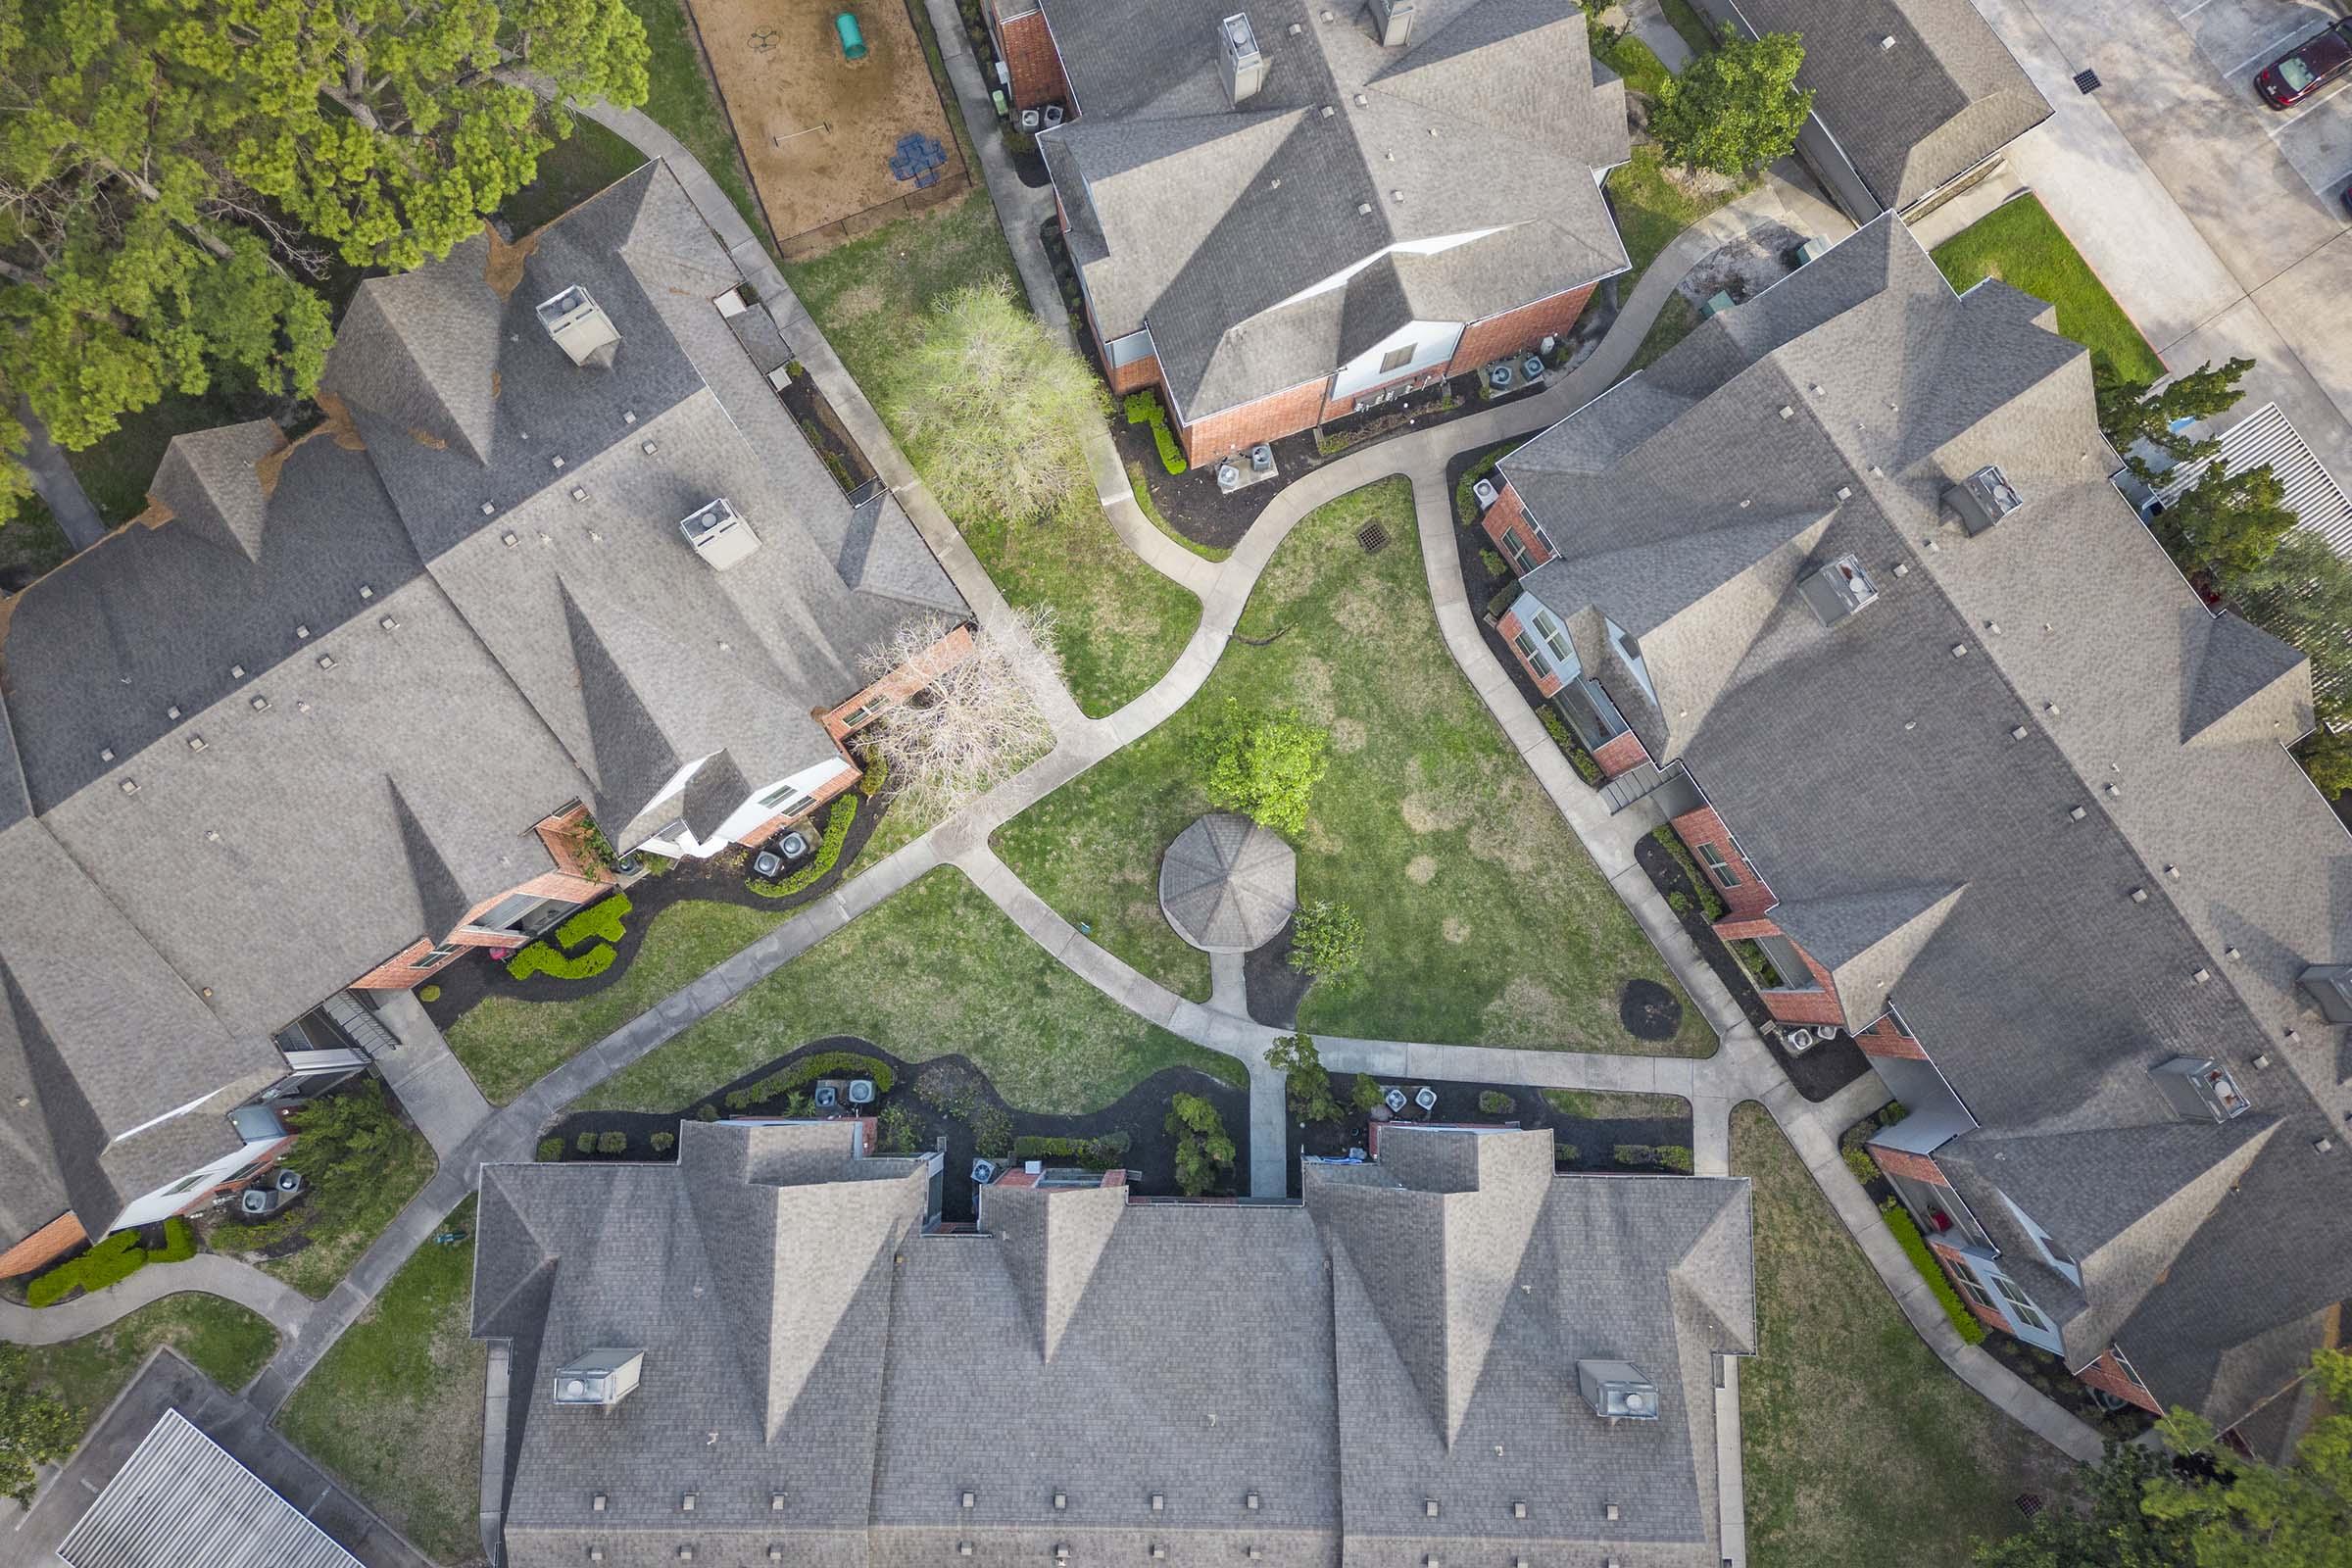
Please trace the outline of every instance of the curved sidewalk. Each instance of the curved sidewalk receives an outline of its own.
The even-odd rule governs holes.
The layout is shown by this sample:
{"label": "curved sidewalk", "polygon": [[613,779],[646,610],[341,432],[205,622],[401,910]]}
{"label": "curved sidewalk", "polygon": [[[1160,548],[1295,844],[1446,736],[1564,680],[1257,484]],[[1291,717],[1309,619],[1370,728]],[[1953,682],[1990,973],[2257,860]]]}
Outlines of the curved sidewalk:
{"label": "curved sidewalk", "polygon": [[283,1337],[298,1334],[316,1304],[288,1285],[239,1259],[217,1253],[202,1253],[181,1262],[150,1264],[124,1280],[101,1291],[42,1309],[0,1300],[0,1341],[30,1346],[54,1345],[93,1333],[157,1300],[182,1293],[202,1293],[231,1300],[266,1318]]}

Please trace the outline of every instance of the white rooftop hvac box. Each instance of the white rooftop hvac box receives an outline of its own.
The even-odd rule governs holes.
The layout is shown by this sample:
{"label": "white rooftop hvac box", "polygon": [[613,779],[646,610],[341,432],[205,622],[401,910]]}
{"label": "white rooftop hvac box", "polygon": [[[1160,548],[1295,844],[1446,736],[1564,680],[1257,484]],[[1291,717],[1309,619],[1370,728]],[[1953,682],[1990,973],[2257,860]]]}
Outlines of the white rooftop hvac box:
{"label": "white rooftop hvac box", "polygon": [[1577,1363],[1578,1389],[1596,1414],[1611,1420],[1626,1419],[1650,1420],[1658,1416],[1658,1396],[1654,1384],[1638,1367],[1627,1361],[1603,1359],[1580,1359]]}
{"label": "white rooftop hvac box", "polygon": [[759,546],[760,541],[750,526],[725,498],[718,498],[682,520],[679,526],[684,537],[700,556],[715,569],[724,570],[747,559]]}
{"label": "white rooftop hvac box", "polygon": [[556,1372],[553,1382],[553,1396],[555,1404],[609,1407],[616,1404],[639,1385],[645,1353],[640,1349],[616,1348],[592,1348]]}

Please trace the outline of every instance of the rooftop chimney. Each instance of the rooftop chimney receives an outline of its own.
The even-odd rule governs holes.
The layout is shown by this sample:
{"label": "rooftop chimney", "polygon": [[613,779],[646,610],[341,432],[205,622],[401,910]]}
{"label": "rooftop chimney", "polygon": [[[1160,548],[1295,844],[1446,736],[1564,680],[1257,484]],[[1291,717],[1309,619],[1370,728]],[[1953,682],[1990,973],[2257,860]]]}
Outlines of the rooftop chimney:
{"label": "rooftop chimney", "polygon": [[1863,570],[1855,554],[1845,554],[1799,580],[1798,592],[1825,627],[1835,626],[1878,598],[1877,590]]}
{"label": "rooftop chimney", "polygon": [[1220,24],[1220,57],[1223,78],[1229,102],[1237,108],[1259,91],[1266,77],[1268,63],[1259,49],[1248,14],[1244,12],[1227,16]]}
{"label": "rooftop chimney", "polygon": [[554,1374],[553,1398],[557,1405],[611,1407],[618,1403],[639,1385],[645,1353],[640,1349],[609,1348],[592,1348]]}
{"label": "rooftop chimney", "polygon": [[1970,536],[1981,535],[2024,504],[2021,495],[2007,480],[1998,466],[1987,466],[1977,470],[1962,481],[1946,488],[1941,498],[1943,508],[1957,516]]}
{"label": "rooftop chimney", "polygon": [[544,327],[576,366],[611,368],[620,337],[611,320],[583,287],[575,284],[537,306],[536,313]]}
{"label": "rooftop chimney", "polygon": [[2318,1006],[2324,1018],[2331,1024],[2352,1023],[2352,965],[2314,965],[2305,968],[2299,978],[2299,984],[2306,997]]}
{"label": "rooftop chimney", "polygon": [[681,521],[679,527],[686,540],[705,561],[717,570],[726,570],[749,557],[759,546],[760,541],[748,523],[732,507],[730,502],[722,497],[710,503]]}
{"label": "rooftop chimney", "polygon": [[2151,1074],[2177,1112],[2186,1120],[2224,1122],[2245,1112],[2250,1102],[2241,1095],[2227,1068],[2210,1058],[2176,1056],[2151,1069]]}
{"label": "rooftop chimney", "polygon": [[1386,48],[1402,48],[1408,41],[1414,9],[1414,0],[1371,0],[1371,12],[1379,41]]}
{"label": "rooftop chimney", "polygon": [[1658,1396],[1654,1384],[1638,1368],[1625,1360],[1580,1359],[1577,1363],[1578,1388],[1596,1414],[1614,1422],[1621,1419],[1655,1420],[1658,1414]]}

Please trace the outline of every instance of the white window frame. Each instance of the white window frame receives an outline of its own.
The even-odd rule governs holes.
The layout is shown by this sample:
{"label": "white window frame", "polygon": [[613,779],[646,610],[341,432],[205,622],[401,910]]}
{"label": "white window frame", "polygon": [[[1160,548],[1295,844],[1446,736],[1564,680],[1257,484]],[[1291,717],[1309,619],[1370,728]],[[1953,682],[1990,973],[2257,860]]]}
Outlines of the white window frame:
{"label": "white window frame", "polygon": [[1513,646],[1539,680],[1549,678],[1553,672],[1542,652],[1538,648],[1526,629],[1523,628],[1512,635]]}
{"label": "white window frame", "polygon": [[2016,1284],[2003,1275],[1995,1273],[1991,1277],[1993,1284],[2007,1302],[2012,1314],[2029,1327],[2038,1332],[2050,1332],[2051,1325]]}
{"label": "white window frame", "polygon": [[1695,852],[1710,875],[1720,888],[1727,891],[1742,885],[1741,879],[1732,867],[1728,858],[1717,845],[1710,841],[1695,846]]}
{"label": "white window frame", "polygon": [[[760,804],[776,813],[791,817],[803,814],[816,804],[814,796],[786,783],[759,797]],[[798,804],[787,808],[786,802],[796,800]]]}
{"label": "white window frame", "polygon": [[1533,570],[1536,564],[1533,554],[1516,529],[1505,527],[1500,534],[1502,547],[1513,567],[1521,576]]}
{"label": "white window frame", "polygon": [[1556,663],[1563,667],[1575,665],[1578,662],[1564,634],[1564,628],[1548,611],[1537,610],[1533,616],[1535,629],[1550,652]]}

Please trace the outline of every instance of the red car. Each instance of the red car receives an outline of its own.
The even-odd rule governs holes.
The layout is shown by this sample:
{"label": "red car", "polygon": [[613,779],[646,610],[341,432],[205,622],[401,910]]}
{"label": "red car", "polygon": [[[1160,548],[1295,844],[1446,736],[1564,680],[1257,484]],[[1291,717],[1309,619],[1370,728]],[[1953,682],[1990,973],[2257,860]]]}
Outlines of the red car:
{"label": "red car", "polygon": [[2271,108],[2285,109],[2303,100],[2352,66],[2352,19],[2344,20],[2305,40],[2294,49],[2259,72],[2254,79],[2257,89]]}

